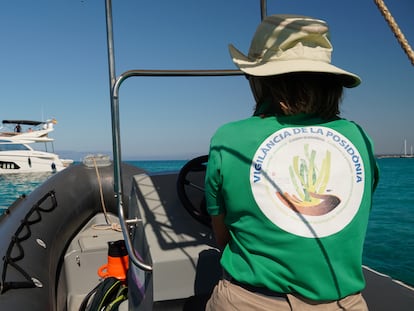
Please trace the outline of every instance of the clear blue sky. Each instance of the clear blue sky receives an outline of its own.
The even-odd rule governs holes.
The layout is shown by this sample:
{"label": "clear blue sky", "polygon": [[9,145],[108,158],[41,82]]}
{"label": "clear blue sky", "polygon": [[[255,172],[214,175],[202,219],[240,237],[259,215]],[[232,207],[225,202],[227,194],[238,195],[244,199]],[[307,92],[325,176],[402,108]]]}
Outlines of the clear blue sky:
{"label": "clear blue sky", "polygon": [[[105,0],[14,0],[1,2],[0,15],[1,55],[0,59],[1,119],[44,119],[55,117],[58,121],[54,134],[56,151],[73,156],[76,161],[83,153],[112,152],[105,16]],[[414,68],[376,7],[373,0],[351,0],[343,1],[321,0],[268,0],[268,14],[289,13],[313,16],[329,21],[334,46],[333,63],[360,75],[363,82],[358,88],[347,90],[342,108],[343,116],[361,124],[374,139],[377,153],[398,153],[403,151],[403,143],[406,138],[408,146],[414,145],[413,119],[414,115]],[[232,43],[242,51],[247,52],[251,38],[260,20],[259,1],[249,0],[212,0],[206,1],[174,0],[113,0],[113,12],[117,76],[128,69],[235,69],[228,53],[227,44]],[[172,78],[129,79],[121,87],[120,94],[122,155],[124,159],[185,159],[208,152],[209,139],[218,126],[226,122],[247,117],[252,113],[253,101],[246,80],[241,77],[224,78]],[[410,0],[385,1],[409,42],[414,46],[414,2]]]}

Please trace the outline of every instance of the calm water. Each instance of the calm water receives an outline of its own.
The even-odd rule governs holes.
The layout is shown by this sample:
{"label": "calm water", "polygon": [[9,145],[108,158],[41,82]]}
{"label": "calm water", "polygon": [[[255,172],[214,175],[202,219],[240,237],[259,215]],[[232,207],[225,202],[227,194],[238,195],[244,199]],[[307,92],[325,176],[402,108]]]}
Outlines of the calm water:
{"label": "calm water", "polygon": [[[378,160],[381,172],[381,180],[374,197],[374,203],[364,251],[364,264],[413,286],[414,286],[414,159],[387,158]],[[47,179],[50,175],[40,174],[27,177],[21,176],[0,176],[0,209],[6,208],[21,195],[30,193],[35,187]],[[187,161],[132,161],[128,163],[139,166],[150,172],[170,171],[180,169]]]}
{"label": "calm water", "polygon": [[397,279],[402,280],[414,287],[414,158],[386,158],[378,160],[381,172],[380,182],[376,191],[365,245],[364,258],[364,263],[376,269]]}

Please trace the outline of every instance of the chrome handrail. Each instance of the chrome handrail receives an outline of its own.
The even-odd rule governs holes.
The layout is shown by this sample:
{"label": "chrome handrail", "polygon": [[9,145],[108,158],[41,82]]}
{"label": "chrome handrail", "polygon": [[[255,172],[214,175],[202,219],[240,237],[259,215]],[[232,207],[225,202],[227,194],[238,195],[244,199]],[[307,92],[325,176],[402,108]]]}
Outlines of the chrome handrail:
{"label": "chrome handrail", "polygon": [[127,79],[131,77],[180,77],[201,77],[224,76],[237,76],[244,75],[243,71],[238,70],[228,69],[221,69],[213,70],[215,69],[199,70],[138,70],[132,70],[126,71],[119,76],[116,80],[113,90],[112,96],[118,100],[119,94],[119,89],[122,83]]}
{"label": "chrome handrail", "polygon": [[127,226],[129,220],[125,220],[122,199],[122,191],[121,154],[119,120],[119,88],[125,80],[131,77],[147,76],[162,77],[190,77],[225,76],[243,75],[243,72],[236,70],[131,70],[125,72],[118,77],[112,90],[112,102],[114,115],[112,116],[113,121],[114,165],[114,172],[115,192],[117,196],[119,218],[127,250],[131,261],[138,267],[146,271],[152,271],[152,267],[149,265],[144,263],[135,255]]}

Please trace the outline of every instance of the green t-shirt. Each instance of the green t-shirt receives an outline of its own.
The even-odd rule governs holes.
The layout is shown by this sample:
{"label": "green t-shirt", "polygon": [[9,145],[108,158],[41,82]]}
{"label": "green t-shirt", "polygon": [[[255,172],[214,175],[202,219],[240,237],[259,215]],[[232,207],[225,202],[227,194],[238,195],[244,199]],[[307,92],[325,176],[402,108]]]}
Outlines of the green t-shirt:
{"label": "green t-shirt", "polygon": [[256,286],[266,287],[276,292],[297,293],[312,300],[335,300],[362,290],[365,284],[362,272],[362,251],[373,194],[378,178],[378,171],[371,141],[358,125],[344,119],[337,119],[329,122],[307,115],[299,115],[287,117],[254,117],[227,124],[218,129],[211,141],[208,165],[206,175],[206,196],[208,212],[212,215],[225,214],[225,221],[232,239],[223,252],[221,262],[224,269],[236,280]]}

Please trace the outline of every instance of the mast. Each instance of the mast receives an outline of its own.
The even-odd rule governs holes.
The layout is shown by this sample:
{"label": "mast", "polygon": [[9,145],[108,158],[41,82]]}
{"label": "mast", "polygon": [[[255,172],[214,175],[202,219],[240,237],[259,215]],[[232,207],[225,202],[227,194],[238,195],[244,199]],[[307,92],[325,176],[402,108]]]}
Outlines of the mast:
{"label": "mast", "polygon": [[109,77],[111,105],[111,117],[112,125],[113,141],[114,175],[114,189],[119,205],[123,205],[122,198],[122,189],[121,166],[121,154],[120,137],[119,130],[120,132],[119,109],[119,104],[118,100],[113,98],[113,91],[116,80],[114,47],[113,32],[112,7],[112,0],[106,0],[105,4],[106,14],[107,45],[108,55]]}
{"label": "mast", "polygon": [[121,155],[120,132],[119,107],[119,98],[114,96],[114,89],[116,85],[115,58],[114,51],[113,32],[112,9],[112,0],[105,0],[106,17],[107,39],[108,58],[109,72],[110,96],[112,128],[114,179],[114,192],[117,200],[118,212],[118,216],[129,257],[132,263],[143,271],[152,271],[152,266],[145,263],[136,254],[134,250],[128,228],[129,224],[137,222],[139,221],[135,218],[126,220],[124,215],[123,192],[121,165]]}
{"label": "mast", "polygon": [[407,142],[405,138],[404,140],[404,155],[406,158],[407,154]]}

